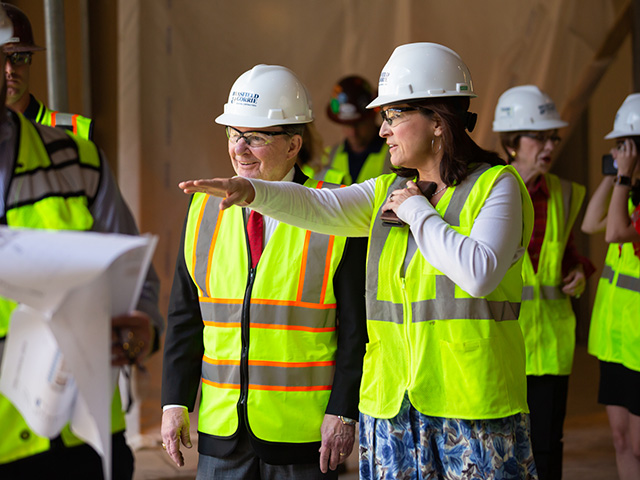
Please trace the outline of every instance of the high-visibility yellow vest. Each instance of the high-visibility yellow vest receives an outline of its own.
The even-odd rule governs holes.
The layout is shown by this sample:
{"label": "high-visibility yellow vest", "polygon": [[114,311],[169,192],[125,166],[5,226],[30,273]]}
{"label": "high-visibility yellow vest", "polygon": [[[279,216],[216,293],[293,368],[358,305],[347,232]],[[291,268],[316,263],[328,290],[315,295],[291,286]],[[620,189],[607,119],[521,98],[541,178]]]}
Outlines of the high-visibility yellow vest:
{"label": "high-visibility yellow vest", "polygon": [[[349,185],[354,183],[350,175],[348,154],[344,149],[344,143],[327,150],[327,166],[319,172],[309,175],[316,179],[338,184]],[[371,153],[365,161],[359,173],[355,183],[361,183],[368,179],[377,177],[390,172],[390,158],[388,145],[384,144],[379,152]]]}
{"label": "high-visibility yellow vest", "polygon": [[73,114],[50,110],[46,105],[36,99],[39,105],[39,109],[35,119],[36,122],[46,126],[63,128],[68,130],[84,139],[91,139],[93,122],[91,119],[77,114]]}
{"label": "high-visibility yellow vest", "polygon": [[[96,147],[92,142],[67,134],[64,130],[45,128],[31,122],[20,114],[16,114],[20,123],[19,152],[8,188],[5,216],[9,226],[63,230],[89,230],[93,224],[93,219],[88,207],[96,194],[100,181],[100,158]],[[39,436],[30,429],[21,414],[5,396],[0,394],[0,421],[3,433],[0,442],[0,465],[50,450],[50,439]],[[0,296],[0,338],[4,338],[9,330],[10,316],[17,304]],[[115,392],[112,404],[112,432],[123,431],[125,426],[119,392]],[[73,446],[84,443],[71,433],[68,424],[60,434],[65,445]]]}
{"label": "high-visibility yellow vest", "polygon": [[[320,429],[332,387],[336,346],[336,300],[333,289],[333,278],[341,260],[346,238],[322,235],[281,223],[276,227],[254,270],[251,266],[242,208],[235,207],[219,212],[219,199],[195,193],[190,207],[185,234],[185,261],[198,292],[204,326],[204,356],[202,364],[202,385],[198,424],[199,432],[220,437],[229,437],[238,430],[238,406],[246,407],[249,428],[257,438],[272,442],[303,443],[321,441]],[[323,183],[308,179],[305,185],[318,188]]]}
{"label": "high-visibility yellow vest", "polygon": [[[383,227],[380,220],[381,207],[394,189],[403,187],[407,179],[391,174],[377,178],[375,192],[375,216],[371,225],[368,256],[366,297],[369,341],[365,357],[360,396],[360,411],[375,418],[391,418],[397,415],[406,391],[413,406],[423,414],[440,417],[467,419],[500,418],[527,411],[524,340],[517,321],[522,291],[521,258],[512,266],[496,289],[485,297],[472,297],[425,260],[424,256],[417,249],[403,275],[403,270],[410,227]],[[520,178],[512,167],[502,166],[490,167],[482,163],[459,186],[449,188],[435,208],[454,231],[466,235],[470,234],[474,221],[500,175],[512,174],[519,181],[523,207],[522,247],[526,248],[532,232],[533,212],[530,198]]]}
{"label": "high-visibility yellow vest", "polygon": [[[602,361],[621,364],[634,371],[640,371],[640,322],[638,322],[640,301],[640,259],[635,255],[632,243],[617,244],[612,242],[608,249],[603,270],[599,281],[593,308],[589,334],[588,351]],[[629,200],[629,212],[633,212],[634,206]]]}
{"label": "high-visibility yellow vest", "polygon": [[562,264],[565,249],[574,223],[580,210],[585,194],[585,187],[562,179],[552,174],[545,174],[545,180],[550,194],[547,204],[547,219],[544,238],[536,273],[527,250],[524,258],[523,269],[524,286],[519,321],[524,335],[527,359],[527,375],[570,375],[575,347],[575,335],[576,319],[572,307],[570,297],[562,292],[563,283]]}

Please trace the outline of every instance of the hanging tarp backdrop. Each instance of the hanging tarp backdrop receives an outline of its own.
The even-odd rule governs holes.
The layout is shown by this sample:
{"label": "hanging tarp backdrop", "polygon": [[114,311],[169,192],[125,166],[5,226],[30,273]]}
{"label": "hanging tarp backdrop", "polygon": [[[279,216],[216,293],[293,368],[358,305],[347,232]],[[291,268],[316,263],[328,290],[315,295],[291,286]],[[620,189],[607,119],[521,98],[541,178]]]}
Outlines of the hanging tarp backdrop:
{"label": "hanging tarp backdrop", "polygon": [[[208,0],[95,0],[89,1],[92,111],[96,124],[96,141],[103,147],[142,230],[160,235],[154,263],[162,280],[162,309],[166,311],[181,229],[189,200],[177,187],[179,180],[232,175],[224,129],[213,121],[221,112],[235,78],[258,63],[277,64],[293,69],[312,93],[318,129],[328,145],[340,139],[340,129],[328,121],[324,112],[333,84],[344,75],[360,74],[376,85],[379,73],[395,47],[406,42],[429,41],[443,44],[458,52],[471,71],[477,96],[470,107],[480,115],[473,137],[483,147],[498,150],[498,136],[491,131],[494,107],[501,92],[515,85],[536,84],[551,95],[561,111],[572,114],[572,130],[553,171],[588,186],[590,195],[600,180],[600,157],[612,146],[601,138],[611,129],[615,112],[632,88],[630,26],[615,24],[628,8],[630,0],[338,0],[246,0],[239,2]],[[78,0],[65,1],[71,111],[86,113],[79,95]],[[599,268],[603,262],[604,243],[601,236],[588,239],[578,233],[576,240]],[[44,42],[41,0],[14,1],[33,18],[37,41]],[[46,100],[44,58],[35,58],[32,72],[35,96]],[[587,295],[577,305],[583,337],[591,305]],[[621,32],[621,40],[612,47],[611,34]],[[567,108],[578,92],[578,107]],[[598,57],[605,44],[606,58]],[[153,361],[159,366],[160,354]]]}

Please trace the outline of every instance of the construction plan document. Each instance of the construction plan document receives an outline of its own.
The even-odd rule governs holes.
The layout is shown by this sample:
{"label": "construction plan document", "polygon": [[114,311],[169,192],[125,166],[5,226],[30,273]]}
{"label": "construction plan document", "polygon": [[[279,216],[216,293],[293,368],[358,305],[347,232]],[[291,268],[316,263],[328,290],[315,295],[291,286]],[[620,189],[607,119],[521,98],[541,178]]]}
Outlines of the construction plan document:
{"label": "construction plan document", "polygon": [[58,436],[65,425],[70,424],[72,432],[90,445],[102,456],[105,478],[111,479],[111,406],[119,371],[111,366],[111,318],[132,311],[136,306],[158,237],[81,232],[17,229],[0,226],[0,295],[18,303],[11,315],[10,328],[0,355],[0,392],[10,400],[37,434],[51,438]]}

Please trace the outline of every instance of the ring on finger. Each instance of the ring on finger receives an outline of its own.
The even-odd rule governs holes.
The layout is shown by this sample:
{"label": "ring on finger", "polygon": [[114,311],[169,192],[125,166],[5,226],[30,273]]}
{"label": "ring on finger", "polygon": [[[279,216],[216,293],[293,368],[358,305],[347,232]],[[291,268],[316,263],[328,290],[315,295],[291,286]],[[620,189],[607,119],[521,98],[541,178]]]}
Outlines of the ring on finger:
{"label": "ring on finger", "polygon": [[167,444],[163,443],[161,445],[164,450],[166,450],[166,445]]}
{"label": "ring on finger", "polygon": [[346,453],[340,452],[339,455],[342,456],[346,456]]}

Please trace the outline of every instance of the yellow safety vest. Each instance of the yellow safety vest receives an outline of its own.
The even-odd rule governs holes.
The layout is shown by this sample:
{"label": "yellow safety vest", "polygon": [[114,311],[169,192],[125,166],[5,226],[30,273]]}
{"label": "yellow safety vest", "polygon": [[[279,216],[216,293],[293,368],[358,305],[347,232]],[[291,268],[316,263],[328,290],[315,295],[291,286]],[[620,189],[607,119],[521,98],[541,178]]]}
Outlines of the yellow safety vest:
{"label": "yellow safety vest", "polygon": [[[512,266],[496,289],[485,297],[472,297],[426,261],[418,249],[407,266],[406,273],[402,273],[409,236],[409,227],[383,227],[380,220],[381,207],[392,190],[403,187],[407,179],[392,174],[379,177],[376,182],[374,206],[377,212],[371,225],[367,269],[367,286],[366,295],[369,342],[364,360],[364,367],[360,396],[360,411],[375,418],[391,418],[397,415],[406,391],[413,406],[423,414],[440,417],[467,419],[501,418],[521,412],[528,412],[526,396],[525,353],[522,333],[517,321],[522,291],[521,259]],[[460,185],[449,189],[435,209],[456,232],[469,235],[475,220],[499,175],[512,174],[519,181],[523,207],[522,247],[526,248],[532,232],[533,216],[531,201],[524,184],[512,167],[501,166],[491,167],[482,163]]]}
{"label": "yellow safety vest", "polygon": [[36,122],[46,126],[57,127],[66,129],[70,131],[74,134],[88,140],[92,138],[92,133],[93,121],[89,118],[77,114],[73,114],[50,110],[43,103],[36,99],[39,105],[39,109],[35,119]]}
{"label": "yellow safety vest", "polygon": [[[348,154],[344,149],[344,143],[327,150],[327,166],[317,173],[309,175],[316,179],[338,184],[349,185],[354,183],[349,171],[349,165]],[[388,145],[384,144],[379,152],[372,153],[368,156],[359,173],[356,183],[361,183],[368,179],[377,177],[390,172],[390,158]]]}
{"label": "yellow safety vest", "polygon": [[[634,371],[640,371],[640,326],[639,317],[640,295],[640,259],[635,255],[632,243],[611,243],[608,249],[603,270],[599,282],[593,308],[588,343],[588,352],[602,361],[621,364]],[[629,213],[635,208],[629,199]]]}
{"label": "yellow safety vest", "polygon": [[523,265],[524,286],[519,321],[525,340],[527,360],[527,375],[570,375],[575,347],[575,334],[576,320],[569,297],[562,292],[562,262],[567,243],[574,223],[580,210],[585,194],[585,187],[562,179],[552,174],[546,174],[545,179],[550,194],[547,204],[547,220],[537,273],[527,250]]}
{"label": "yellow safety vest", "polygon": [[[67,133],[63,130],[42,127],[29,121],[20,114],[16,114],[20,123],[19,153],[9,185],[5,208],[6,221],[8,226],[64,230],[89,230],[94,223],[88,206],[96,194],[100,181],[100,158],[96,147],[93,143]],[[0,394],[0,421],[3,433],[0,442],[0,465],[50,450],[50,440],[31,431],[21,414],[6,397]],[[16,303],[0,296],[0,338],[5,337],[9,329],[11,312],[16,307]],[[115,392],[112,404],[112,432],[123,431],[125,426],[119,391]],[[63,443],[69,447],[84,443],[71,433],[68,424],[61,433]]]}
{"label": "yellow safety vest", "polygon": [[[332,387],[336,346],[336,300],[333,289],[333,279],[342,257],[346,241],[344,237],[322,235],[281,223],[277,227],[266,246],[255,269],[251,268],[242,209],[236,206],[220,212],[218,208],[219,199],[195,193],[190,207],[185,234],[185,261],[198,292],[204,326],[204,356],[202,364],[202,385],[198,424],[199,432],[220,437],[231,437],[238,429],[238,406],[245,407],[249,428],[257,438],[270,442],[307,443],[321,440],[320,429]],[[305,185],[319,188],[323,183],[308,179]]]}

